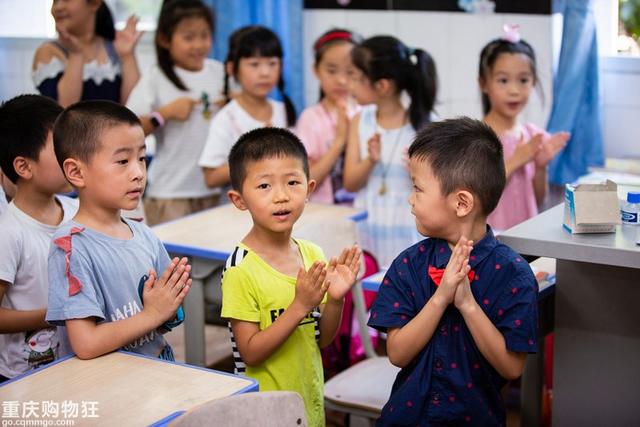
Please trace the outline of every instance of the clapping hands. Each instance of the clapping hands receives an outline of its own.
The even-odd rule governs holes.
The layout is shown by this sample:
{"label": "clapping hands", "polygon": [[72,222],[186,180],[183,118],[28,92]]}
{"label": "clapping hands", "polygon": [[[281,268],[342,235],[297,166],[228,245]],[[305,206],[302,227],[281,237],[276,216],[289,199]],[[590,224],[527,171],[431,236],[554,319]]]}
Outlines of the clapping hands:
{"label": "clapping hands", "polygon": [[360,248],[355,245],[349,248],[345,248],[342,252],[339,257],[333,257],[329,262],[327,270],[326,280],[328,284],[328,289],[329,297],[335,300],[341,300],[352,287],[355,284],[360,265],[360,260],[362,253]]}
{"label": "clapping hands", "polygon": [[336,300],[341,300],[355,283],[360,264],[360,260],[362,251],[356,246],[344,249],[338,257],[334,257],[327,263],[319,261],[314,262],[310,268],[306,271],[301,267],[297,276],[295,301],[302,305],[307,312],[311,311],[321,303],[327,291],[331,299]]}
{"label": "clapping hands", "polygon": [[552,134],[550,138],[541,144],[534,158],[535,162],[537,168],[544,168],[565,146],[570,137],[570,132],[558,132],[553,134]]}
{"label": "clapping hands", "polygon": [[469,261],[470,254],[473,248],[472,245],[473,242],[461,236],[455,247],[453,248],[451,256],[443,274],[441,282],[436,291],[442,298],[446,305],[452,303],[458,296],[458,292],[460,285],[466,280],[468,284],[468,274],[470,270]]}

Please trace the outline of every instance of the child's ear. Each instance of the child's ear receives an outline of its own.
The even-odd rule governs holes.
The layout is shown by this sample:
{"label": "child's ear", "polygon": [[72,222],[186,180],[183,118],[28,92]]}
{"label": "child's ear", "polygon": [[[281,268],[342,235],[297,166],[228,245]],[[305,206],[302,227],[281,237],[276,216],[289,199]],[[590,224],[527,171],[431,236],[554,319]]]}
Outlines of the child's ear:
{"label": "child's ear", "polygon": [[473,210],[475,206],[475,198],[472,193],[466,190],[457,190],[454,194],[455,211],[458,218],[462,218],[470,214]]}
{"label": "child's ear", "polygon": [[486,86],[486,82],[484,78],[482,77],[478,77],[478,84],[480,88],[482,93],[486,93],[487,91]]}
{"label": "child's ear", "polygon": [[84,173],[84,168],[82,163],[76,159],[68,158],[63,163],[63,172],[65,176],[70,183],[74,188],[82,188],[86,187]]}
{"label": "child's ear", "polygon": [[98,12],[97,11],[103,2],[105,0],[89,0],[87,3],[90,8],[94,10],[94,12]]}
{"label": "child's ear", "polygon": [[229,199],[234,205],[234,206],[240,210],[247,210],[247,207],[242,196],[238,191],[234,190],[230,190],[226,193]]}
{"label": "child's ear", "polygon": [[379,93],[383,94],[388,92],[390,88],[391,84],[390,80],[388,79],[381,79],[376,81],[373,85],[374,89]]}
{"label": "child's ear", "polygon": [[32,178],[32,174],[31,165],[28,159],[22,156],[18,156],[14,158],[13,165],[15,171],[18,176],[22,179],[28,180]]}
{"label": "child's ear", "polygon": [[168,50],[170,46],[170,40],[166,35],[162,33],[158,33],[156,37],[157,37],[157,42],[160,47]]}
{"label": "child's ear", "polygon": [[312,194],[316,187],[316,181],[313,179],[309,179],[308,184],[307,194],[307,198]]}
{"label": "child's ear", "polygon": [[233,61],[226,61],[225,64],[225,70],[227,75],[230,76],[234,76],[233,69]]}

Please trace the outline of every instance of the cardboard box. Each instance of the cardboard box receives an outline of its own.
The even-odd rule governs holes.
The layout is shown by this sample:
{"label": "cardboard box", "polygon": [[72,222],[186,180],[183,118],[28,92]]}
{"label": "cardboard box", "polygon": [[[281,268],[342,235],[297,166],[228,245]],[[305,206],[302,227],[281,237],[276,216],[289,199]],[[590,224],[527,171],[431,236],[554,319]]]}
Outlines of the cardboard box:
{"label": "cardboard box", "polygon": [[567,184],[565,188],[564,228],[573,234],[582,233],[602,233],[615,232],[616,226],[621,223],[620,208],[617,193],[617,183],[608,180],[602,184],[585,184],[573,185]]}

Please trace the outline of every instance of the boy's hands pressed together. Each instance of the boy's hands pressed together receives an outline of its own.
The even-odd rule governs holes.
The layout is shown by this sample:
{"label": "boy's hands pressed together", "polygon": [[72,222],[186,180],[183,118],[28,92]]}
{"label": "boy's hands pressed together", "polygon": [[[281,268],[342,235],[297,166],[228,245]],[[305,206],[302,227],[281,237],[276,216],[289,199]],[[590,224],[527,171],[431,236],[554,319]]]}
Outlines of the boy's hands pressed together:
{"label": "boy's hands pressed together", "polygon": [[143,312],[146,312],[161,324],[174,317],[178,308],[182,303],[189,291],[192,281],[189,277],[191,267],[187,262],[187,258],[178,259],[174,258],[161,276],[156,279],[157,273],[153,270],[150,271],[149,277],[144,286],[143,297]]}
{"label": "boy's hands pressed together", "polygon": [[436,291],[434,296],[439,296],[444,306],[448,305],[453,302],[455,297],[458,286],[464,279],[468,280],[467,276],[470,270],[469,262],[469,258],[473,243],[462,235],[453,250],[449,261],[445,269],[441,282]]}
{"label": "boy's hands pressed together", "polygon": [[465,276],[459,283],[456,289],[454,299],[454,304],[457,309],[461,312],[465,311],[477,304],[475,299],[472,293],[470,283],[468,276]]}
{"label": "boy's hands pressed together", "polygon": [[362,251],[356,244],[349,248],[345,248],[338,258],[334,257],[330,260],[327,271],[326,278],[329,296],[332,300],[341,301],[354,284],[359,270]]}
{"label": "boy's hands pressed together", "polygon": [[325,281],[327,272],[326,268],[326,263],[321,261],[315,261],[307,272],[302,266],[297,275],[295,295],[294,300],[290,306],[298,308],[304,311],[304,315],[310,312],[321,303],[329,285]]}

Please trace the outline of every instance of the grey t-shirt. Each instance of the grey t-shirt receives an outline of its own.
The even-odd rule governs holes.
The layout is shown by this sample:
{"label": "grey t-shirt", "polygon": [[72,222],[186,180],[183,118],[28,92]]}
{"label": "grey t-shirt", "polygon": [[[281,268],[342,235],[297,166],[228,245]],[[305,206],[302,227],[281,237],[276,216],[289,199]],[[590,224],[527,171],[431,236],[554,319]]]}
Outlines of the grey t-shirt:
{"label": "grey t-shirt", "polygon": [[[122,220],[132,229],[133,237],[128,240],[116,239],[88,228],[77,222],[71,221],[61,226],[55,234],[53,240],[71,235],[70,267],[69,273],[80,281],[80,288],[77,293],[73,292],[66,270],[66,252],[53,242],[49,254],[48,270],[49,276],[49,302],[46,319],[50,323],[63,326],[66,319],[79,319],[95,317],[98,323],[122,320],[140,312],[143,306],[138,291],[139,280],[153,268],[160,276],[169,264],[170,259],[163,245],[146,225],[127,219]],[[174,360],[171,348],[160,333],[156,329],[122,348],[128,351],[169,360]]]}

